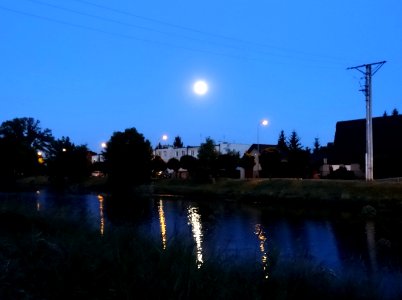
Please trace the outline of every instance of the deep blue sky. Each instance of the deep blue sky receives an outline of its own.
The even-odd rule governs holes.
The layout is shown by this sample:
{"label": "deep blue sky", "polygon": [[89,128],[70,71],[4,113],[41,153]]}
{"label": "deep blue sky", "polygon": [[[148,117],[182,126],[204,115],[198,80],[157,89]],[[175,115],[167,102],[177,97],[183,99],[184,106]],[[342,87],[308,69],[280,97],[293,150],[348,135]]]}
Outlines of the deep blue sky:
{"label": "deep blue sky", "polygon": [[[108,140],[114,132],[134,127],[155,145],[167,134],[171,143],[178,134],[186,145],[198,145],[209,136],[217,142],[256,143],[258,132],[260,143],[276,143],[281,129],[287,136],[295,129],[303,146],[313,147],[314,138],[318,137],[322,145],[333,141],[337,121],[365,118],[365,99],[361,89],[364,81],[360,72],[346,68],[381,61],[387,61],[373,77],[373,116],[379,116],[396,108],[402,113],[401,97],[402,67],[402,0],[340,0],[334,1],[312,0],[211,0],[199,1],[177,0],[117,1],[97,0],[0,0],[0,104],[0,122],[17,117],[32,117],[40,121],[42,128],[50,128],[57,139],[67,135],[76,144],[87,144],[92,151],[99,151],[101,142]],[[192,83],[199,78],[206,80],[211,90],[201,98],[192,92]],[[270,121],[269,126],[258,128],[259,121],[265,117]]]}

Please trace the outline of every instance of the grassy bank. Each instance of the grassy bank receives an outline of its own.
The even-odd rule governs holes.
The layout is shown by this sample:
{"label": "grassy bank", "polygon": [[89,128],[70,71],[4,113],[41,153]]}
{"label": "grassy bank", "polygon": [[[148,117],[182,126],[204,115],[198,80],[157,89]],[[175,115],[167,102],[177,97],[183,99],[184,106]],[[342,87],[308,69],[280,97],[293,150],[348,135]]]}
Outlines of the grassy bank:
{"label": "grassy bank", "polygon": [[221,197],[229,197],[238,200],[250,198],[254,201],[257,199],[318,199],[325,201],[337,200],[392,201],[397,201],[402,200],[402,182],[392,181],[374,181],[370,182],[353,180],[308,180],[286,179],[263,179],[237,180],[224,179],[208,184],[196,184],[189,181],[175,180],[164,180],[158,181],[154,184],[156,193],[177,193],[185,195],[193,194],[214,196]]}
{"label": "grassy bank", "polygon": [[[389,217],[402,217],[402,181],[374,181],[368,182],[360,180],[308,180],[286,179],[253,179],[247,180],[219,179],[212,183],[199,184],[188,180],[168,179],[157,180],[146,186],[140,187],[142,191],[152,194],[166,194],[187,196],[201,200],[213,201],[218,200],[243,202],[282,212],[286,211],[299,214],[316,213],[363,214],[367,216],[383,215]],[[107,178],[103,177],[92,177],[78,184],[72,184],[66,187],[66,191],[73,193],[107,192],[106,187]],[[37,177],[35,178],[26,178],[18,181],[16,186],[18,190],[36,190],[50,185],[45,177]]]}
{"label": "grassy bank", "polygon": [[[378,212],[389,215],[402,215],[402,182],[392,181],[376,181],[368,182],[364,181],[332,180],[305,180],[283,179],[255,179],[251,180],[219,180],[214,183],[206,184],[197,184],[175,180],[167,180],[159,181],[154,184],[154,192],[161,194],[177,194],[202,198],[209,198],[243,202],[268,208],[285,209],[305,212],[323,210],[335,212],[343,212],[359,213],[366,208],[366,214],[374,214]],[[370,210],[370,206],[375,210]]]}

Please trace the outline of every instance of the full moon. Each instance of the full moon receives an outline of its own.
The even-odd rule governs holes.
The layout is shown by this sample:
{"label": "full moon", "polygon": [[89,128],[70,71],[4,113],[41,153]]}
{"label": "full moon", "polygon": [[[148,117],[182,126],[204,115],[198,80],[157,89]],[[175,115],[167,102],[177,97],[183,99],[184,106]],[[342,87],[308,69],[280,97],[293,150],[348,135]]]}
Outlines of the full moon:
{"label": "full moon", "polygon": [[208,86],[206,82],[204,81],[198,81],[194,83],[193,88],[194,92],[199,95],[203,95],[206,94],[208,90]]}

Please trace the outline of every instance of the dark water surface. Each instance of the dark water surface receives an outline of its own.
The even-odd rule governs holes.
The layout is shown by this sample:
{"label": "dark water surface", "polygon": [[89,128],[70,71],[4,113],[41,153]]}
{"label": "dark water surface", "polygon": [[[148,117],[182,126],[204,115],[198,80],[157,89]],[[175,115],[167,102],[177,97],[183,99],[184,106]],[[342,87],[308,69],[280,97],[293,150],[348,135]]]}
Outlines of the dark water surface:
{"label": "dark water surface", "polygon": [[278,217],[261,209],[232,202],[193,201],[186,198],[163,196],[155,196],[141,206],[141,213],[140,217],[108,207],[105,196],[93,194],[79,195],[53,194],[44,190],[34,193],[0,194],[0,201],[15,200],[39,212],[45,212],[73,219],[85,221],[102,235],[106,235],[113,226],[121,226],[121,219],[129,220],[133,218],[132,223],[126,221],[124,226],[138,226],[145,230],[154,241],[163,249],[178,241],[194,245],[188,249],[196,253],[194,263],[201,267],[210,258],[223,257],[250,264],[254,268],[256,264],[265,269],[267,277],[270,273],[270,261],[274,261],[278,264],[307,262],[312,263],[333,273],[335,277],[352,276],[357,279],[368,276],[373,279],[384,290],[384,299],[402,296],[402,226],[400,221],[371,221],[359,219],[333,220],[301,219]]}

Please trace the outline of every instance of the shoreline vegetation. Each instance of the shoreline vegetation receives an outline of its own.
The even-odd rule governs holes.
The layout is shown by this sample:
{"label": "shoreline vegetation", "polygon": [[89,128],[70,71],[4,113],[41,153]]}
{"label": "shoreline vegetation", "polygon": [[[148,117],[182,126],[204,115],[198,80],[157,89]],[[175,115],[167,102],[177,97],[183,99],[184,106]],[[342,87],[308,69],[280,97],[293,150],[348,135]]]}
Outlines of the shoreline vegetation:
{"label": "shoreline vegetation", "polygon": [[[134,188],[135,191],[147,196],[163,195],[178,196],[184,196],[202,201],[232,201],[254,205],[278,211],[289,211],[308,214],[319,212],[350,214],[362,214],[368,217],[373,217],[379,214],[389,217],[396,216],[402,216],[402,179],[398,178],[383,180],[366,181],[362,180],[336,180],[314,179],[275,179],[259,178],[242,180],[236,179],[218,179],[210,183],[196,183],[190,180],[172,179],[163,179],[153,180],[151,183]],[[68,185],[65,191],[71,193],[108,193],[107,177],[90,177],[82,183]],[[50,187],[47,177],[33,177],[17,181],[15,191],[27,191]]]}

